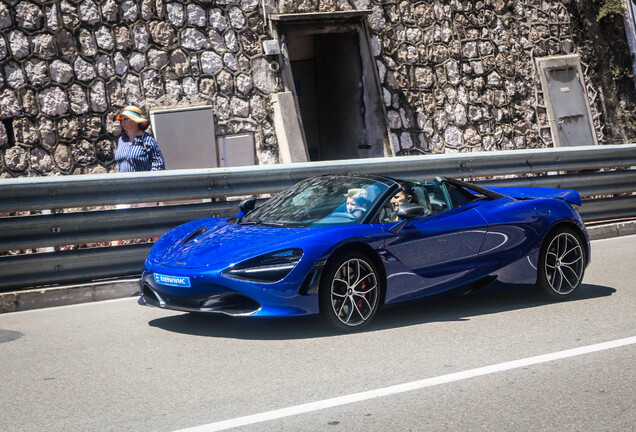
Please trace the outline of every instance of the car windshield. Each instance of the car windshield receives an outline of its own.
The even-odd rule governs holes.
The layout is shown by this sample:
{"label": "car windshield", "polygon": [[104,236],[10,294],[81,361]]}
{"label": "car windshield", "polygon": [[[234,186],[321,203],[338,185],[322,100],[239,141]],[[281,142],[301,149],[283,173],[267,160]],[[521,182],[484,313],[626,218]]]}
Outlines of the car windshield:
{"label": "car windshield", "polygon": [[239,223],[244,224],[290,227],[321,227],[346,224],[358,224],[362,222],[374,205],[384,194],[389,187],[387,183],[367,178],[348,176],[323,176],[307,179],[297,184],[266,201],[263,205],[244,217]]}

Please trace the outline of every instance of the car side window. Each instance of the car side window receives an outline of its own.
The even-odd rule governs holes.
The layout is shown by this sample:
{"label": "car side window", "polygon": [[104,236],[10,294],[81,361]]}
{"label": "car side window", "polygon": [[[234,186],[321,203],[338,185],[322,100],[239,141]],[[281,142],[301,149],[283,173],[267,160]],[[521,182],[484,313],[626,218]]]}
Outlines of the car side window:
{"label": "car side window", "polygon": [[398,221],[397,213],[400,206],[404,203],[409,203],[418,205],[424,208],[422,216],[426,217],[435,214],[430,201],[428,191],[422,184],[416,183],[404,183],[401,188],[388,199],[383,205],[379,211],[375,221],[381,223],[389,223]]}
{"label": "car side window", "polygon": [[449,202],[445,196],[444,192],[438,184],[431,182],[425,182],[420,185],[427,193],[430,205],[431,215],[442,213],[450,209]]}
{"label": "car side window", "polygon": [[445,184],[446,188],[451,200],[452,206],[454,208],[460,207],[467,204],[471,203],[479,199],[478,197],[463,189],[450,184]]}
{"label": "car side window", "polygon": [[373,223],[391,223],[396,221],[396,214],[390,199],[387,199],[372,222]]}

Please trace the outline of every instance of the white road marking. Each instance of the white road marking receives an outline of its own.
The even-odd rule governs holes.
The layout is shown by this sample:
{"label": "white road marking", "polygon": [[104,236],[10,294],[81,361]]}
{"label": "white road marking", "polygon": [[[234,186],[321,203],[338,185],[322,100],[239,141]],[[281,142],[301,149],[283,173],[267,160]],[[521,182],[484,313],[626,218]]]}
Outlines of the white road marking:
{"label": "white road marking", "polygon": [[572,349],[571,349],[483,367],[421,380],[387,387],[333,398],[251,415],[236,418],[180,430],[174,432],[207,432],[220,431],[229,429],[297,415],[358,402],[397,394],[486,375],[530,366],[587,354],[636,344],[636,336]]}

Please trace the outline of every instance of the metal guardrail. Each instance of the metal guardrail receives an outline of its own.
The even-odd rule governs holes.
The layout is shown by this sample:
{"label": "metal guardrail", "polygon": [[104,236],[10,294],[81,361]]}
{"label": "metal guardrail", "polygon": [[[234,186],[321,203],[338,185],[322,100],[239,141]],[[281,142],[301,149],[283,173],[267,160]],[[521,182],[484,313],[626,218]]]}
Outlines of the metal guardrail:
{"label": "metal guardrail", "polygon": [[[404,179],[422,179],[440,175],[473,179],[487,185],[508,186],[531,186],[576,189],[585,199],[580,213],[587,222],[636,215],[636,144],[608,146],[525,150],[350,160],[263,166],[136,173],[6,179],[0,181],[0,212],[23,212],[132,203],[182,201],[175,205],[4,217],[0,217],[0,252],[127,239],[155,237],[186,221],[211,215],[230,216],[236,213],[236,203],[224,200],[243,196],[275,193],[307,177],[330,173],[373,173]],[[92,279],[139,274],[150,244],[139,244],[6,256],[0,256],[0,290],[44,284],[79,282]],[[535,176],[486,180],[482,178],[535,173]],[[608,168],[621,168],[613,171],[597,171]],[[621,197],[610,197],[616,194],[629,194]],[[200,203],[182,204],[194,200]],[[210,199],[214,202],[199,202]]]}

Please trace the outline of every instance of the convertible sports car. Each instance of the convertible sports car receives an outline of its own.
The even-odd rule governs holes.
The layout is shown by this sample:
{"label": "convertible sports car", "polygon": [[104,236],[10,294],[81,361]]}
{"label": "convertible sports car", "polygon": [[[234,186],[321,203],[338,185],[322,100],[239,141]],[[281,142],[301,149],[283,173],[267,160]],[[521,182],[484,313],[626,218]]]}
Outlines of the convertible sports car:
{"label": "convertible sports car", "polygon": [[576,207],[581,205],[580,195],[572,190],[519,187],[485,188],[449,178],[410,182],[372,175],[326,175],[307,179],[276,195],[254,210],[255,199],[241,202],[239,216],[231,219],[210,218],[193,221],[173,229],[158,240],[147,257],[141,280],[142,292],[138,304],[182,311],[218,313],[249,316],[281,316],[321,314],[327,322],[339,329],[352,330],[367,325],[381,306],[409,301],[444,292],[467,293],[488,287],[536,288],[551,298],[563,299],[572,295],[580,285],[590,256],[589,239]]}

